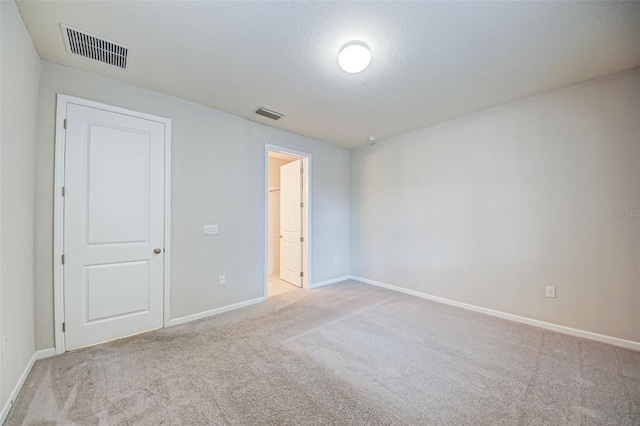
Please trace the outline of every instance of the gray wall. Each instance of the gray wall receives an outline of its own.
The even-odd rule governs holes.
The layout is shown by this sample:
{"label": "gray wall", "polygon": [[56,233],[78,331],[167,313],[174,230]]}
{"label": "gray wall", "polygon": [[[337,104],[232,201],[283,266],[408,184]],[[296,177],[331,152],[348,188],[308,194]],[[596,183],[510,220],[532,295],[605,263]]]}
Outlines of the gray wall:
{"label": "gray wall", "polygon": [[[486,110],[352,151],[351,232],[351,266],[354,275],[434,295],[526,317],[640,342],[640,93],[640,70],[635,69]],[[545,298],[544,285],[557,287],[557,299]]]}
{"label": "gray wall", "polygon": [[7,352],[1,363],[1,376],[0,407],[4,406],[9,396],[34,353],[34,220],[35,202],[34,198],[35,170],[36,123],[40,62],[14,2],[1,1],[0,5],[1,23],[1,83],[0,196],[0,246],[2,262],[0,276],[0,295],[1,327],[0,336],[7,336]]}
{"label": "gray wall", "polygon": [[[171,314],[173,319],[263,296],[265,256],[264,214],[266,199],[264,191],[265,179],[264,148],[265,142],[312,153],[312,231],[312,283],[319,282],[349,274],[349,160],[349,151],[304,137],[252,122],[186,101],[44,61],[42,69],[38,126],[37,166],[36,253],[36,348],[41,349],[53,346],[52,222],[53,210],[54,124],[56,93],[66,94],[170,118],[172,123],[172,205]],[[202,236],[203,224],[219,224],[220,233],[216,236]],[[227,286],[217,286],[218,274],[227,274]],[[334,255],[340,259],[337,264],[333,262]]]}

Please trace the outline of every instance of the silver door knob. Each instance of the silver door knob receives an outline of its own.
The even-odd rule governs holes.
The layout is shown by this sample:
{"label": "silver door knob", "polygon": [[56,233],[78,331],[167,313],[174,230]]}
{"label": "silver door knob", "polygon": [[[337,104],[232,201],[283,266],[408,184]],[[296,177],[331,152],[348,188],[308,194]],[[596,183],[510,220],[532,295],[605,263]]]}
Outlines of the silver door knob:
{"label": "silver door knob", "polygon": [[157,249],[154,249],[154,252],[155,254],[159,254],[163,251],[159,248],[155,248]]}

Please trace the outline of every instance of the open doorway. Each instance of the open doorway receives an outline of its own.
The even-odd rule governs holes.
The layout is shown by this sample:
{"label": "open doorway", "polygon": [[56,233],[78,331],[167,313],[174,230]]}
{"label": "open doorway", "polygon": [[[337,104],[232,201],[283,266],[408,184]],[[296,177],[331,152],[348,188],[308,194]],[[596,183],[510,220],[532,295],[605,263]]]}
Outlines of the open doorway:
{"label": "open doorway", "polygon": [[267,169],[267,265],[265,291],[266,297],[273,297],[308,287],[308,268],[309,216],[309,195],[308,178],[309,156],[282,148],[269,146],[266,153]]}

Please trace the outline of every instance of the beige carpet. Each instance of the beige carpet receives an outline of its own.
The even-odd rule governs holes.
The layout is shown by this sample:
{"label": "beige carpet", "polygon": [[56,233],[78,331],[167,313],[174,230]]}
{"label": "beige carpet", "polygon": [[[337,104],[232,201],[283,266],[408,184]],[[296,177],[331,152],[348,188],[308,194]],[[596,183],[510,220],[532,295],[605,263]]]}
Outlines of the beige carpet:
{"label": "beige carpet", "polygon": [[315,290],[289,292],[258,305],[186,325],[165,329],[81,350],[36,363],[5,424],[124,425],[480,425],[640,425],[640,353],[490,317],[351,281]]}

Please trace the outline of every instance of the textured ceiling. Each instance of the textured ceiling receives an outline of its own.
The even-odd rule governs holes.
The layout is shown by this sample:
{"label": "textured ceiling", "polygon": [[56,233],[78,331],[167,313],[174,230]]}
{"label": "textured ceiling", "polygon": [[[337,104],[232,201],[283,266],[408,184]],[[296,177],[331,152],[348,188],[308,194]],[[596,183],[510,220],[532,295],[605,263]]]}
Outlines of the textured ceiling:
{"label": "textured ceiling", "polygon": [[[186,99],[262,123],[350,148],[365,144],[371,134],[381,140],[485,108],[640,65],[640,2],[136,2],[122,1],[96,2],[18,1],[18,6],[41,58]],[[60,28],[61,22],[130,46],[129,68],[125,71],[66,53]],[[347,74],[337,66],[337,55],[342,44],[357,38],[369,44],[373,58],[370,66],[360,74]],[[259,105],[283,113],[285,117],[276,122],[253,114]]]}

